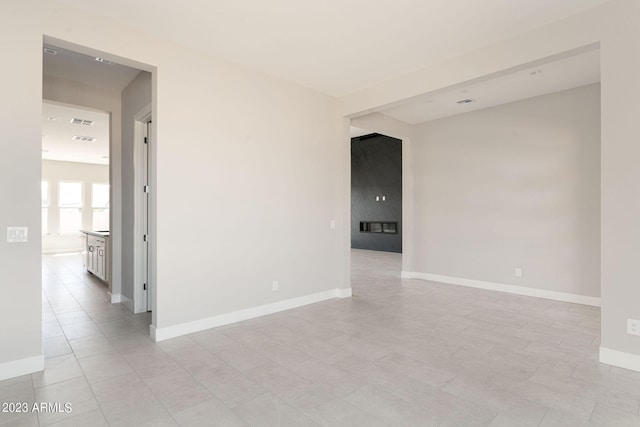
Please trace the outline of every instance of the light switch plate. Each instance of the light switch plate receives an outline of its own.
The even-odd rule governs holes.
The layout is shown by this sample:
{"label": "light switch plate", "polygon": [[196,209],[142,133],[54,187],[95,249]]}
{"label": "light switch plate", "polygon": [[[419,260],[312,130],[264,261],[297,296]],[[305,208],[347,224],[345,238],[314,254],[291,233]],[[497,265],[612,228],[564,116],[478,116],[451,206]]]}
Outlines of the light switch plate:
{"label": "light switch plate", "polygon": [[7,243],[28,243],[28,227],[7,227]]}

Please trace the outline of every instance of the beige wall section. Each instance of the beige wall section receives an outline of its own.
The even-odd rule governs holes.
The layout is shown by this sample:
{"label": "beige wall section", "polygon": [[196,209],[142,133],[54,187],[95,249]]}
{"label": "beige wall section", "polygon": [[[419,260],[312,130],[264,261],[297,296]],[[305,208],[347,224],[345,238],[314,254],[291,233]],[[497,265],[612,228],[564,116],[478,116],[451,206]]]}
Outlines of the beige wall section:
{"label": "beige wall section", "polygon": [[602,85],[602,289],[602,348],[636,355],[635,363],[626,365],[640,371],[640,337],[626,334],[627,318],[640,319],[640,270],[638,266],[640,258],[640,147],[638,141],[640,133],[640,79],[637,72],[640,68],[640,56],[637,51],[640,38],[640,3],[636,0],[625,0],[612,2],[612,13],[605,17],[607,34],[602,43],[601,57]]}
{"label": "beige wall section", "polygon": [[136,168],[134,164],[136,156],[134,155],[135,125],[134,116],[151,103],[152,99],[152,87],[151,74],[147,72],[141,72],[122,92],[121,96],[122,104],[122,164],[121,168],[123,185],[122,190],[122,285],[121,294],[133,302],[134,298],[134,250],[135,238],[134,231],[135,205],[134,192],[143,190],[134,188]]}
{"label": "beige wall section", "polygon": [[[0,89],[2,94],[0,101],[0,191],[2,198],[0,213],[0,286],[3,295],[0,300],[0,379],[43,369],[44,363],[42,356],[41,271],[40,177],[41,173],[42,79],[41,63],[42,37],[38,32],[29,30],[10,13],[6,13],[2,4],[0,9],[0,50],[11,59],[12,66],[3,67]],[[6,230],[8,226],[29,226],[29,243],[9,244],[6,240]],[[39,54],[24,55],[25,49]]]}
{"label": "beige wall section", "polygon": [[[335,137],[338,124],[336,100],[307,89],[195,54],[171,50],[171,56],[158,64],[158,105],[156,117],[157,154],[158,328],[343,287],[341,283],[339,232],[349,224],[339,223],[334,231],[329,226],[340,206],[336,190],[340,176],[335,173],[340,164],[341,145]],[[280,291],[272,292],[272,280],[278,280]]]}
{"label": "beige wall section", "polygon": [[59,183],[64,181],[83,182],[83,192],[84,206],[82,210],[82,229],[95,229],[92,225],[92,215],[93,211],[91,202],[92,192],[92,184],[109,184],[109,165],[104,165],[47,160],[42,160],[42,180],[47,181],[49,185],[50,204],[48,209],[49,215],[49,233],[42,236],[42,253],[55,253],[79,251],[84,249],[85,237],[79,233],[71,235],[60,235],[59,230],[59,216],[58,201]]}
{"label": "beige wall section", "polygon": [[[426,273],[514,285],[594,297],[600,297],[600,85],[596,84],[439,120],[417,127],[417,139],[413,147],[415,178],[414,200],[415,208],[415,272]],[[522,278],[515,277],[515,267],[523,268]]]}

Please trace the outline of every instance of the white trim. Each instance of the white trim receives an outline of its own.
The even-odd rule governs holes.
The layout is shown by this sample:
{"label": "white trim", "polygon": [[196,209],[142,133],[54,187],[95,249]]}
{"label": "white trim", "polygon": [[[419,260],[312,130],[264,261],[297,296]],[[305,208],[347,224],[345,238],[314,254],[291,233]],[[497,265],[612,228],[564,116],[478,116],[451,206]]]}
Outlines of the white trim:
{"label": "white trim", "polygon": [[401,278],[406,279],[413,279],[414,277],[414,273],[412,272],[405,271],[401,271]]}
{"label": "white trim", "polygon": [[640,355],[633,354],[610,349],[602,347],[600,347],[599,356],[600,362],[606,364],[631,370],[640,372]]}
{"label": "white trim", "polygon": [[404,273],[411,274],[413,278],[424,280],[433,281],[441,283],[458,285],[501,292],[566,302],[585,305],[601,307],[601,298],[580,295],[527,287],[491,282],[460,278],[434,274],[413,272],[411,273],[403,272]]}
{"label": "white trim", "polygon": [[112,304],[121,303],[131,310],[132,312],[133,310],[133,301],[127,297],[122,294],[114,294],[108,293],[109,299]]}
{"label": "white trim", "polygon": [[127,307],[127,308],[133,312],[134,310],[134,304],[132,300],[127,297],[123,295],[120,295],[121,303]]}
{"label": "white trim", "polygon": [[345,289],[336,289],[336,296],[339,298],[347,298],[352,297],[352,288],[347,288]]}
{"label": "white trim", "polygon": [[287,310],[335,298],[344,298],[351,294],[351,288],[346,289],[333,289],[326,291],[272,303],[219,315],[195,321],[183,323],[171,326],[158,328],[152,325],[150,327],[150,332],[151,338],[155,341],[161,341],[204,330],[238,322],[255,318],[270,314]]}
{"label": "white trim", "polygon": [[32,357],[21,359],[3,363],[0,363],[0,381],[21,376],[44,370],[44,355],[41,355]]}
{"label": "white trim", "polygon": [[[156,334],[157,329],[152,323],[150,326],[149,324],[150,332],[150,338],[155,342],[157,342],[158,341],[157,336],[157,332]],[[170,338],[166,338],[164,339],[168,339]]]}
{"label": "white trim", "polygon": [[[145,209],[145,195],[141,190],[145,184],[150,186],[151,182],[145,182],[145,174],[149,165],[149,160],[144,151],[149,149],[149,145],[145,145],[144,141],[147,136],[147,127],[152,115],[152,107],[149,103],[134,115],[134,149],[133,160],[135,168],[134,183],[134,241],[133,248],[134,252],[133,265],[133,303],[131,308],[134,313],[141,313],[146,312],[152,307],[149,302],[148,293],[151,289],[152,284],[149,275],[149,264],[148,243],[144,243],[143,237],[145,233],[150,234],[147,222],[150,205]],[[148,285],[149,291],[144,288],[145,281]]]}

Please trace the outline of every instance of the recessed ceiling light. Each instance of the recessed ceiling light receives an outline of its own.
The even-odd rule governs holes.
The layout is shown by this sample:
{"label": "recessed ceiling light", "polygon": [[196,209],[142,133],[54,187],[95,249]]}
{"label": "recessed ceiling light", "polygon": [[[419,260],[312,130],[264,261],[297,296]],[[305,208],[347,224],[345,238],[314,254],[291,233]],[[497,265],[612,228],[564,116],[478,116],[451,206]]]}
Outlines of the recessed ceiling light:
{"label": "recessed ceiling light", "polygon": [[56,118],[52,116],[47,117],[48,120],[53,120],[51,121],[56,120]]}
{"label": "recessed ceiling light", "polygon": [[46,47],[43,48],[44,53],[52,55],[57,55],[58,52],[54,49]]}
{"label": "recessed ceiling light", "polygon": [[460,100],[456,102],[456,103],[461,105],[473,103],[475,101],[472,99],[468,98],[466,99]]}
{"label": "recessed ceiling light", "polygon": [[95,57],[95,61],[103,63],[110,65],[114,63],[113,62],[103,58],[99,57]]}

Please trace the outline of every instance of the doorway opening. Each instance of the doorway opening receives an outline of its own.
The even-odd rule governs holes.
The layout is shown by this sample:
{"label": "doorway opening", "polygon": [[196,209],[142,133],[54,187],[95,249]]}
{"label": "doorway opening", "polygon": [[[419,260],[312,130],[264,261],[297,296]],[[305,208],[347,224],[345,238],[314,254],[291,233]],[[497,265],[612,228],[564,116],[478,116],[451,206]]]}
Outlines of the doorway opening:
{"label": "doorway opening", "polygon": [[[135,260],[141,257],[138,251],[144,250],[144,260],[149,258],[148,242],[152,241],[153,229],[147,219],[152,216],[148,204],[138,208],[134,203],[139,189],[136,174],[143,173],[146,177],[146,199],[150,198],[151,156],[140,157],[135,154],[138,113],[142,106],[148,106],[148,124],[151,116],[151,72],[138,68],[138,63],[83,47],[45,37],[43,48],[43,176],[42,191],[43,247],[43,337],[46,357],[75,346],[73,341],[103,334],[108,339],[112,333],[136,333],[148,336],[155,317],[151,296],[153,285],[150,262],[146,261],[144,294],[135,293]],[[144,209],[145,246],[140,249],[133,231],[140,228],[140,209]],[[101,175],[97,177],[88,172],[99,167]],[[55,158],[65,151],[69,159]],[[66,129],[66,134],[56,130],[55,126]],[[92,154],[96,159],[85,160]]]}
{"label": "doorway opening", "polygon": [[402,140],[376,133],[370,133],[351,138],[351,249],[358,249],[402,253]]}
{"label": "doorway opening", "polygon": [[410,187],[407,182],[409,169],[405,163],[410,141],[405,137],[398,138],[384,133],[358,127],[351,125],[350,130],[350,213],[351,231],[350,235],[351,277],[352,292],[362,296],[381,291],[372,285],[382,279],[400,280],[405,262],[410,259],[410,219],[405,214],[405,207],[411,200]]}
{"label": "doorway opening", "polygon": [[600,94],[600,46],[593,44],[467,81],[377,107],[371,106],[349,122],[353,125],[373,130],[398,129],[411,137],[410,166],[411,208],[404,211],[412,223],[411,243],[402,245],[410,248],[412,256],[408,263],[403,255],[402,277],[466,286],[594,306],[600,304]]}

